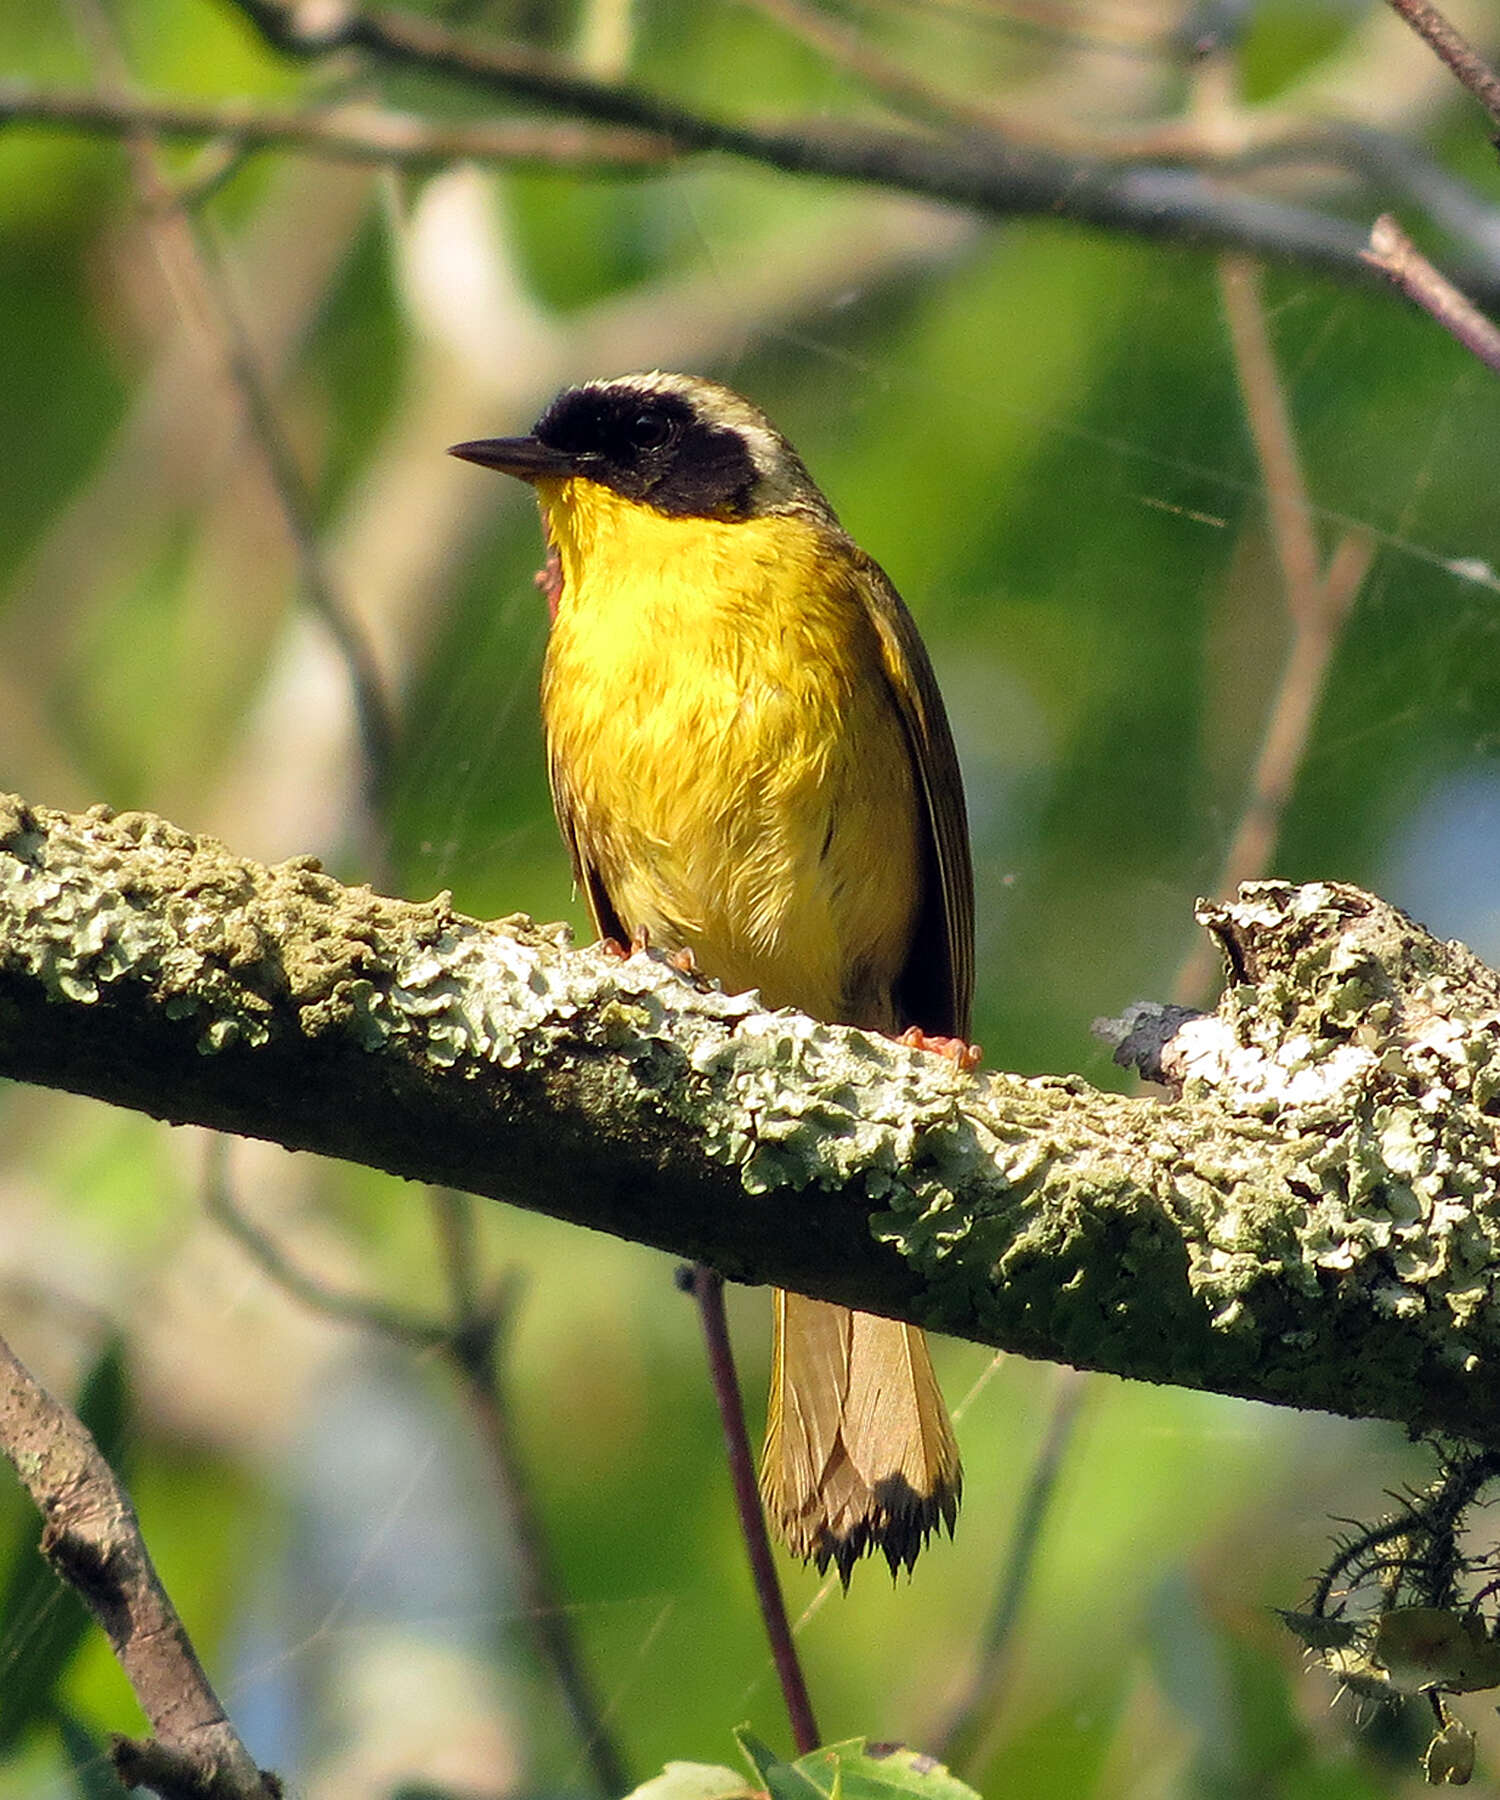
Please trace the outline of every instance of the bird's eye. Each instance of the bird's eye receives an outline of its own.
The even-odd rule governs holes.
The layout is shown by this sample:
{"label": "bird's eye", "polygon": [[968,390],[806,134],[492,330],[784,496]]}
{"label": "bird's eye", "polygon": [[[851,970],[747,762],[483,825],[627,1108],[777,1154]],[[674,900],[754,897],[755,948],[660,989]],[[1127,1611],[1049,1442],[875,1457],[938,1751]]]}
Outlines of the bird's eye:
{"label": "bird's eye", "polygon": [[628,434],[633,447],[642,450],[654,450],[663,447],[673,434],[673,423],[667,416],[657,410],[643,409],[630,420]]}

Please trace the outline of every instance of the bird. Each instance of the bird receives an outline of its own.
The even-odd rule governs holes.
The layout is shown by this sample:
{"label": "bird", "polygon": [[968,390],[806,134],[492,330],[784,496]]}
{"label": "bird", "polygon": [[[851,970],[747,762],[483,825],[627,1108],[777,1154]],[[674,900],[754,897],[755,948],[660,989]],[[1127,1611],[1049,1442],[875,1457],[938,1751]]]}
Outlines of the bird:
{"label": "bird", "polygon": [[[793,447],[753,402],[709,379],[659,370],[585,382],[560,392],[527,435],[459,443],[450,454],[533,485],[548,547],[542,584],[552,615],[540,689],[549,779],[558,824],[598,934],[671,952],[733,993],[758,989],[763,1002],[967,1058],[973,978],[973,883],[963,786],[947,713],[915,622],[883,569],[852,540]],[[766,1513],[791,1553],[843,1578],[869,1553],[908,1571],[939,1523],[953,1531],[963,1481],[959,1452],[923,1333],[916,1326],[777,1290],[767,1424],[758,1480]]]}

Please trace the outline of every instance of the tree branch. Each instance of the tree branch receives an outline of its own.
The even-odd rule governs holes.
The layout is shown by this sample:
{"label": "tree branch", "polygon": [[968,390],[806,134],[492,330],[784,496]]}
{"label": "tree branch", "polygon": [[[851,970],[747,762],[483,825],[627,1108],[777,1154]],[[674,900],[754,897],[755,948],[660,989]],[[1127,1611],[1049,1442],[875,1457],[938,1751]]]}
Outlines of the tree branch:
{"label": "tree branch", "polygon": [[[524,43],[484,40],[454,32],[443,22],[392,6],[366,8],[351,0],[312,6],[304,0],[234,0],[234,4],[267,42],[288,55],[316,61],[341,50],[360,50],[379,69],[417,71],[486,96],[524,99],[551,111],[660,136],[682,153],[718,152],[794,175],[850,180],[968,206],[991,217],[1038,216],[1067,218],[1154,238],[1275,256],[1349,277],[1361,274],[1358,232],[1339,216],[1227,189],[1223,181],[1185,169],[1058,153],[968,121],[945,133],[880,131],[849,124],[839,128],[767,125],[714,117],[626,82],[603,82],[563,58]],[[1456,271],[1463,286],[1485,299],[1500,290],[1495,261],[1487,255],[1478,267]]]}
{"label": "tree branch", "polygon": [[1500,328],[1489,320],[1417,250],[1415,244],[1391,215],[1382,215],[1374,224],[1364,259],[1388,278],[1394,286],[1421,307],[1456,340],[1495,373],[1500,373]]}
{"label": "tree branch", "polygon": [[1440,59],[1486,110],[1495,126],[1500,126],[1500,78],[1430,0],[1389,0],[1392,7],[1429,45]]}
{"label": "tree branch", "polygon": [[336,161],[427,169],[470,160],[516,167],[617,173],[657,168],[676,156],[670,140],[640,131],[591,127],[562,121],[504,120],[440,123],[364,102],[293,111],[241,101],[208,102],[116,95],[97,91],[44,88],[20,81],[0,81],[0,122],[68,127],[121,138],[145,130],[164,138],[223,141],[241,149],[287,149]]}
{"label": "tree branch", "polygon": [[1216,1014],[1189,1019],[1166,1046],[1163,1064],[1182,1092],[1173,1104],[1094,1091],[1075,1078],[966,1077],[938,1058],[691,984],[657,957],[570,950],[563,928],[464,920],[443,896],[420,906],[341,887],[304,859],[266,870],[144,814],[49,812],[0,801],[0,1073],[508,1200],[709,1263],[734,1279],[776,1282],[1036,1357],[1495,1441],[1500,1410],[1500,979],[1460,946],[1440,944],[1384,903],[1345,885],[1260,883],[1199,915],[1221,942],[1234,982]]}
{"label": "tree branch", "polygon": [[55,1573],[77,1591],[103,1629],[156,1736],[144,1744],[117,1737],[110,1753],[123,1781],[175,1800],[281,1800],[280,1780],[257,1767],[223,1711],[150,1558],[132,1504],[82,1423],[45,1392],[0,1338],[0,1446],[44,1517],[42,1551]]}
{"label": "tree branch", "polygon": [[[313,61],[354,48],[380,68],[418,71],[453,87],[531,103],[607,129],[525,122],[439,125],[378,109],[296,113],[167,101],[132,101],[133,116],[108,95],[53,93],[16,83],[0,84],[0,120],[124,135],[141,126],[165,136],[218,136],[248,148],[289,148],[344,159],[426,165],[457,155],[497,162],[635,171],[684,156],[715,152],[797,176],[853,182],[964,206],[990,218],[1037,217],[1071,220],[1147,238],[1266,255],[1354,280],[1369,280],[1359,228],[1333,213],[1231,188],[1225,178],[1234,159],[1210,157],[1207,171],[1103,155],[1067,154],[1000,129],[962,126],[943,134],[800,122],[765,124],[712,117],[629,84],[606,82],[530,45],[474,42],[430,18],[390,9],[285,6],[277,0],[235,0],[240,9],[274,48]],[[1246,167],[1280,158],[1328,160],[1364,169],[1372,160],[1368,134],[1310,126],[1240,156]],[[1500,265],[1484,237],[1468,233],[1472,263],[1454,268],[1454,277],[1480,300],[1500,300]],[[1466,211],[1446,178],[1432,176],[1452,213]]]}

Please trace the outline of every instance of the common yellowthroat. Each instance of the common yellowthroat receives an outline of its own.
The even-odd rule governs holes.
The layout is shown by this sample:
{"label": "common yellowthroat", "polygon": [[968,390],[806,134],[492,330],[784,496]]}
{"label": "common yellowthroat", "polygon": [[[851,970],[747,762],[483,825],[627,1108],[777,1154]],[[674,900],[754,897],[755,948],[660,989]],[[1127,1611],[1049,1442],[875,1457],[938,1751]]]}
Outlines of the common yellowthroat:
{"label": "common yellowthroat", "polygon": [[[696,966],[734,992],[758,987],[766,1003],[881,1032],[967,1038],[972,987],[972,877],[961,779],[945,710],[914,622],[886,575],[848,536],[797,454],[759,409],[721,384],[657,371],[570,387],[547,408],[529,436],[462,443],[452,454],[532,483],[538,493],[548,545],[547,587],[554,614],[541,687],[551,787],[558,822],[600,936],[692,951]],[[962,1482],[957,1445],[920,1329],[779,1291],[761,1489],[767,1512],[794,1554],[848,1574],[867,1551],[908,1567],[940,1520],[952,1531]]]}

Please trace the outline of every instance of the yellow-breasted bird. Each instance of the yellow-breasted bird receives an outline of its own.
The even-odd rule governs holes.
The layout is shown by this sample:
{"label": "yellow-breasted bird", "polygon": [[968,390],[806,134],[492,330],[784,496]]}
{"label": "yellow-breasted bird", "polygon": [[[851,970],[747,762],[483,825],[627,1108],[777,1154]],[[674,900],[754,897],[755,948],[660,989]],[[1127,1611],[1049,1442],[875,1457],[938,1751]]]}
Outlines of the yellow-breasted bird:
{"label": "yellow-breasted bird", "polygon": [[[527,436],[465,443],[452,454],[528,481],[538,492],[548,544],[547,588],[554,613],[541,687],[551,786],[558,821],[600,936],[691,951],[698,967],[733,992],[759,988],[766,1003],[881,1032],[967,1038],[972,987],[972,877],[961,779],[944,707],[914,622],[885,573],[850,539],[796,453],[755,405],[710,380],[657,372],[587,383],[562,392]],[[778,1291],[772,1381],[760,1481],[765,1507],[793,1553],[848,1572],[867,1551],[908,1567],[940,1520],[952,1530],[962,1481],[957,1446],[920,1329]]]}

